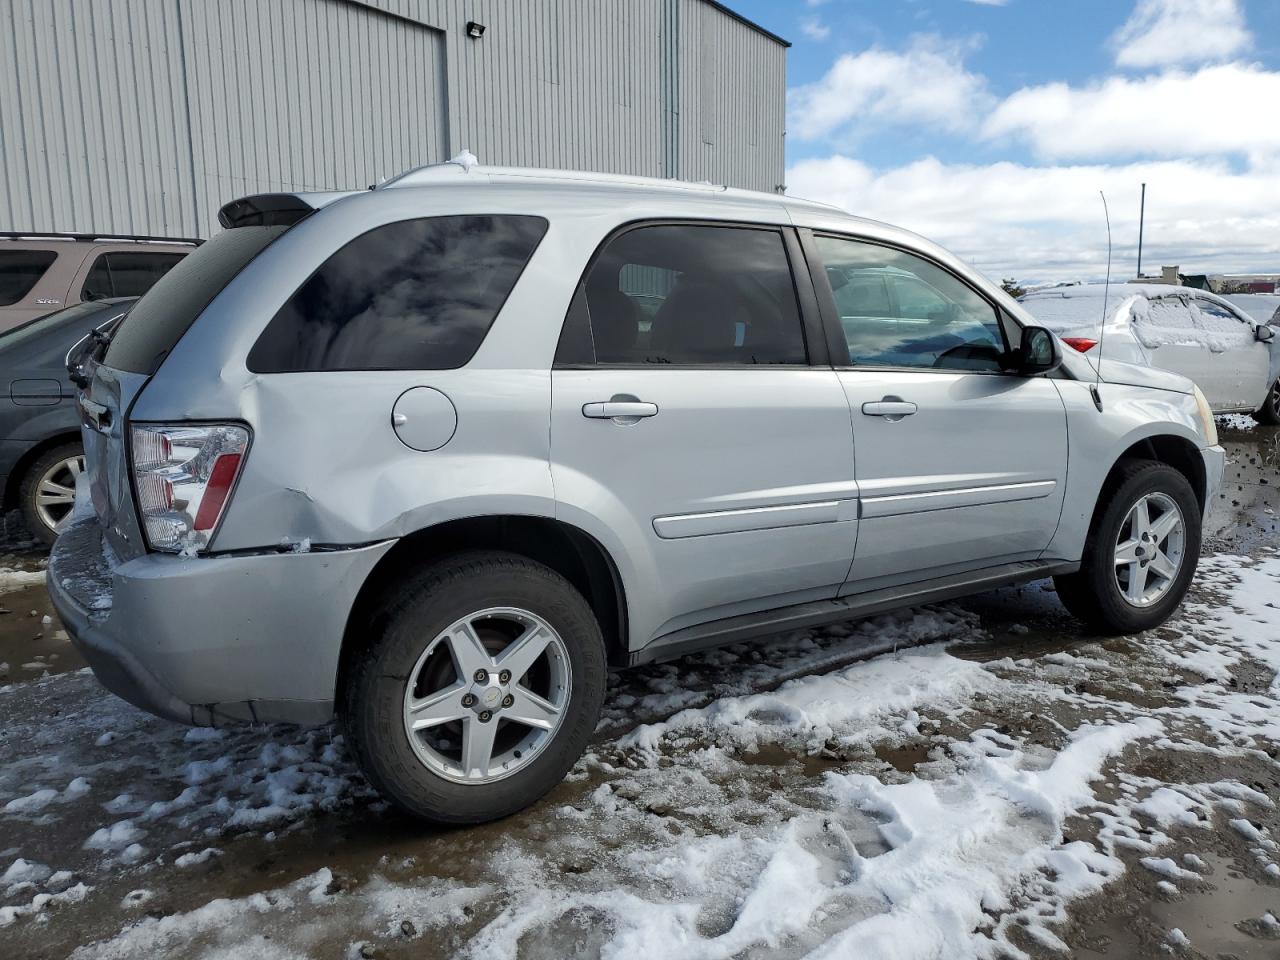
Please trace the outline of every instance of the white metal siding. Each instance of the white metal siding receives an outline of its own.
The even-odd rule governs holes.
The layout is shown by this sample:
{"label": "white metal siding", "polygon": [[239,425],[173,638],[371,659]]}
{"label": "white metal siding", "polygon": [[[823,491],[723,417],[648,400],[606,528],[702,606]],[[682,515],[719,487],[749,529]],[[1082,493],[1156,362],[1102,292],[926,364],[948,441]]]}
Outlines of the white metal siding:
{"label": "white metal siding", "polygon": [[[785,50],[779,43],[700,0],[72,0],[0,0],[0,230],[86,231],[205,237],[216,228],[216,209],[229,199],[259,191],[352,188],[469,148],[485,163],[575,168],[714,181],[770,191],[782,182]],[[464,35],[468,19],[486,24],[483,40]]]}

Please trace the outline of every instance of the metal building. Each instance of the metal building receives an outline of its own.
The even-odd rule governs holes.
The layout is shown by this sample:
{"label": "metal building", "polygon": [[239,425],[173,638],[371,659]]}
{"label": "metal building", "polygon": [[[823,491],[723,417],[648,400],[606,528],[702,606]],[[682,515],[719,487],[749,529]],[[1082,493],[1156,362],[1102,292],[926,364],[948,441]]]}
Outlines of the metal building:
{"label": "metal building", "polygon": [[259,191],[347,189],[469,149],[485,163],[586,169],[720,182],[760,190],[782,189],[786,42],[709,0],[0,0],[0,230],[116,233],[167,236],[209,236],[223,201]]}

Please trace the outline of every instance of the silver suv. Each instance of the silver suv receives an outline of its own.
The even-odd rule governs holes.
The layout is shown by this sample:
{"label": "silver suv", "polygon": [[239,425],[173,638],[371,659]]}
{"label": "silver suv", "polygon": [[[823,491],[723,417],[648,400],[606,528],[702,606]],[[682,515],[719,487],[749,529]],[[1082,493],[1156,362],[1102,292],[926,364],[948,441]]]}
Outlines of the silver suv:
{"label": "silver suv", "polygon": [[104,685],[138,706],[183,723],[341,720],[367,777],[402,809],[437,822],[473,824],[531,804],[560,780],[593,735],[609,669],[676,657],[718,645],[1053,575],[1062,601],[1095,631],[1133,633],[1162,623],[1179,604],[1197,567],[1202,513],[1220,485],[1224,459],[1206,403],[1185,378],[1111,361],[1097,374],[987,280],[921,237],[818,204],[703,185],[446,164],[415,170],[367,192],[249,196],[220,211],[224,230],[164,277],[119,326],[81,398],[88,466],[74,521],[54,546],[49,587],[68,629]]}

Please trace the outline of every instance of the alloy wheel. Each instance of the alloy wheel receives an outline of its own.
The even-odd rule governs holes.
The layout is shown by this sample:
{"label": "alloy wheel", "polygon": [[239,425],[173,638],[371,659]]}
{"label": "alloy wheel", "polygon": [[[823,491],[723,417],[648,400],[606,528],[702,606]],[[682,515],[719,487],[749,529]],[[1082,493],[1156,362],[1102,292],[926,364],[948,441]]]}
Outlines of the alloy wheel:
{"label": "alloy wheel", "polygon": [[1131,508],[1120,528],[1114,554],[1116,584],[1126,602],[1136,607],[1148,607],[1160,601],[1172,588],[1185,559],[1186,528],[1181,510],[1175,501],[1164,493],[1154,492],[1141,497]]}
{"label": "alloy wheel", "polygon": [[69,521],[74,508],[76,480],[85,469],[85,459],[82,454],[53,464],[38,480],[35,496],[35,508],[40,521],[49,529],[56,533],[62,531]]}
{"label": "alloy wheel", "polygon": [[456,621],[430,641],[408,677],[403,704],[404,730],[418,759],[436,774],[455,782],[478,785],[505,778],[530,763],[552,740],[566,712],[572,687],[572,674],[567,647],[555,629],[538,615],[520,608],[504,607],[483,609]]}

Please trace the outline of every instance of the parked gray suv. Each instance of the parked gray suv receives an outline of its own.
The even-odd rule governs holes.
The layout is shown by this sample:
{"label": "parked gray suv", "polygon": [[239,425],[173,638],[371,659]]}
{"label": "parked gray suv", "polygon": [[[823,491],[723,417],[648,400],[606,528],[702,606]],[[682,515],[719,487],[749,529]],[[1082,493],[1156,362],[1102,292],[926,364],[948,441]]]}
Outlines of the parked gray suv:
{"label": "parked gray suv", "polygon": [[[338,714],[367,777],[402,809],[437,822],[473,824],[529,805],[559,781],[584,749],[598,720],[608,669],[679,656],[714,646],[1053,575],[1063,602],[1096,631],[1135,632],[1161,624],[1179,604],[1197,567],[1202,513],[1219,488],[1224,459],[1206,403],[1188,380],[1160,371],[1106,361],[1101,378],[989,281],[923,238],[818,204],[703,185],[446,164],[413,171],[367,192],[250,196],[222,209],[223,231],[167,274],[120,324],[80,399],[88,466],[74,521],[54,546],[48,583],[66,627],[104,685],[140,707],[184,723],[323,722]],[[856,291],[864,276],[898,278],[909,292],[868,310]]]}

